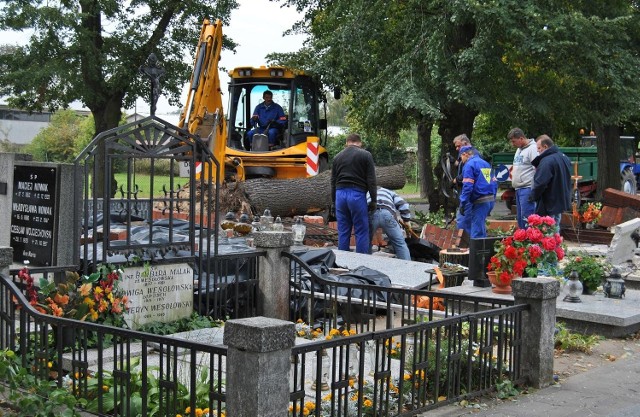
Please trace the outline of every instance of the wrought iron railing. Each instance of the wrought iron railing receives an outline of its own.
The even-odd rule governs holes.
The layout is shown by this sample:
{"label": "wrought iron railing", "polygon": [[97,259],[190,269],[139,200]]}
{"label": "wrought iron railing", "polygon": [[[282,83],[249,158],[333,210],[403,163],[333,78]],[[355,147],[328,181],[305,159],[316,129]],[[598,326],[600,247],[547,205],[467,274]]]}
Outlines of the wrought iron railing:
{"label": "wrought iron railing", "polygon": [[[178,414],[195,416],[198,408],[206,408],[220,416],[225,408],[226,397],[224,384],[225,376],[226,347],[203,342],[155,335],[136,331],[41,314],[32,307],[21,289],[15,284],[19,282],[15,274],[11,277],[1,274],[0,279],[0,348],[14,351],[20,358],[21,366],[38,380],[49,381],[52,377],[58,386],[85,400],[84,411],[98,416],[159,416],[174,417]],[[31,269],[32,276],[39,270]],[[185,412],[188,406],[191,412]]]}
{"label": "wrought iron railing", "polygon": [[484,298],[352,283],[341,283],[335,278],[325,279],[293,254],[283,254],[291,260],[291,314],[300,337],[324,339],[306,341],[301,338],[292,350],[290,412],[291,416],[354,416],[358,415],[407,416],[495,389],[497,382],[507,378],[515,383],[524,381],[521,363],[521,346],[522,312],[528,309],[527,305],[514,305],[510,300],[488,300]]}

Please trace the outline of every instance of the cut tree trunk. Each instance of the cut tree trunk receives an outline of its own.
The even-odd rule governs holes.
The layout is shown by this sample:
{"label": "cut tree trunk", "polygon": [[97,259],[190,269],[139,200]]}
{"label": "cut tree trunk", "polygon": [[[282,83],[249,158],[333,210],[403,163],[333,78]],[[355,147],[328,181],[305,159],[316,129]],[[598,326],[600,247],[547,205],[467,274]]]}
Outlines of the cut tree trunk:
{"label": "cut tree trunk", "polygon": [[[238,188],[245,196],[254,213],[260,214],[268,207],[273,216],[285,217],[299,215],[319,213],[330,207],[331,203],[331,171],[325,171],[311,178],[281,180],[262,178],[249,180],[239,184]],[[403,188],[406,182],[404,167],[399,165],[384,167],[376,167],[376,173],[377,185],[394,190]]]}

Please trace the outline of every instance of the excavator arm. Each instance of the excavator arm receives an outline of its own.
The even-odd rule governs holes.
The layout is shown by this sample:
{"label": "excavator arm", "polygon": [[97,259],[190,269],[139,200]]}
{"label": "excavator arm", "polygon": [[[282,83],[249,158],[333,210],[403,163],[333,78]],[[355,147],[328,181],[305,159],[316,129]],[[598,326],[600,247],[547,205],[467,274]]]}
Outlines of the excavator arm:
{"label": "excavator arm", "polygon": [[213,24],[206,18],[202,26],[195,56],[194,70],[191,77],[189,91],[186,103],[177,126],[187,129],[190,133],[195,134],[207,142],[214,156],[221,164],[221,169],[223,169],[225,157],[226,137],[226,123],[223,110],[222,95],[218,66],[222,47],[222,23],[218,18]]}

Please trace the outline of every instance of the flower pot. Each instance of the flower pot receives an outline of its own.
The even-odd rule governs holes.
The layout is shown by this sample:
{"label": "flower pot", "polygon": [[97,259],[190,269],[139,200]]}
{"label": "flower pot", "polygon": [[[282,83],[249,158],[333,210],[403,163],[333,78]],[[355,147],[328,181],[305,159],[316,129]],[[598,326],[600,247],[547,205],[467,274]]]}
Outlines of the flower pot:
{"label": "flower pot", "polygon": [[499,294],[511,294],[512,292],[511,281],[505,284],[500,280],[498,278],[497,273],[493,271],[490,271],[486,273],[489,280],[493,286],[492,292]]}

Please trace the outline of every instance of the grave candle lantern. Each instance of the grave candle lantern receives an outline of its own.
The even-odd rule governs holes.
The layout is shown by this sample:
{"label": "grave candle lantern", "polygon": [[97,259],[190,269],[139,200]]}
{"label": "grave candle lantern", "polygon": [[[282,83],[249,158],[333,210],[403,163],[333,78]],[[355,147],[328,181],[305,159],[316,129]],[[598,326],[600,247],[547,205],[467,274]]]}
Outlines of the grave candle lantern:
{"label": "grave candle lantern", "polygon": [[606,297],[613,298],[620,298],[624,297],[626,289],[624,280],[622,277],[618,268],[612,268],[610,275],[607,277],[606,282],[603,289]]}

